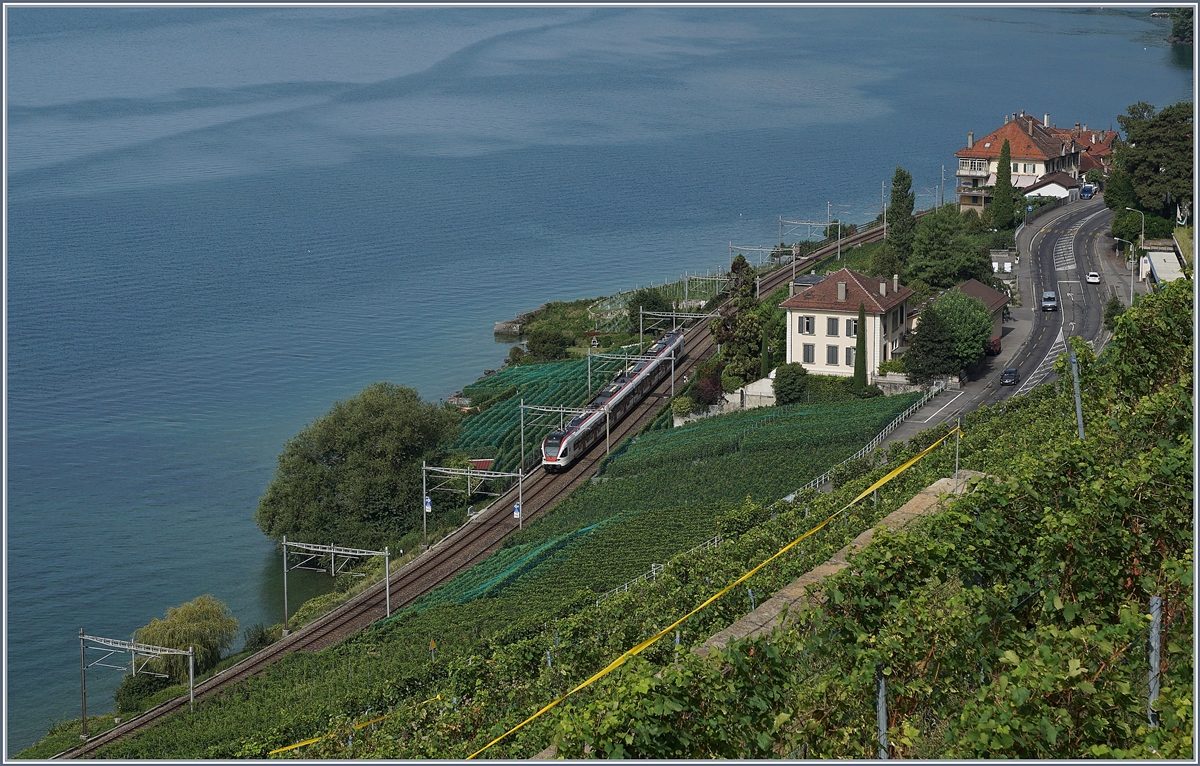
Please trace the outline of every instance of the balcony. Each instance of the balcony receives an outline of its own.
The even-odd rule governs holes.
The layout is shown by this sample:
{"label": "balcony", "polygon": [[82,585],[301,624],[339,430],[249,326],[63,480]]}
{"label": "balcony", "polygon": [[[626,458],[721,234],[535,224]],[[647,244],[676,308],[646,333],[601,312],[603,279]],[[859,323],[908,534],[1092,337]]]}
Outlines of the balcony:
{"label": "balcony", "polygon": [[985,178],[989,175],[989,171],[985,164],[985,166],[981,168],[971,168],[959,167],[956,171],[956,176],[970,178],[972,177]]}
{"label": "balcony", "polygon": [[968,186],[956,186],[956,193],[960,195],[974,195],[990,197],[992,196],[992,188],[981,186],[976,187]]}

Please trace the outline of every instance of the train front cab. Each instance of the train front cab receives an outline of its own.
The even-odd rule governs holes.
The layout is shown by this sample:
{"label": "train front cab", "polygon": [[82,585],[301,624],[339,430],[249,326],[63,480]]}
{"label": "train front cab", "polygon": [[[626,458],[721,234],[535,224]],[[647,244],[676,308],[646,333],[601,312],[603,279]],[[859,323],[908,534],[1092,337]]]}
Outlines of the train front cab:
{"label": "train front cab", "polygon": [[543,442],[542,448],[543,460],[543,466],[548,473],[556,473],[564,470],[569,463],[569,444],[566,450],[562,450],[562,444],[565,434],[561,431],[553,431]]}

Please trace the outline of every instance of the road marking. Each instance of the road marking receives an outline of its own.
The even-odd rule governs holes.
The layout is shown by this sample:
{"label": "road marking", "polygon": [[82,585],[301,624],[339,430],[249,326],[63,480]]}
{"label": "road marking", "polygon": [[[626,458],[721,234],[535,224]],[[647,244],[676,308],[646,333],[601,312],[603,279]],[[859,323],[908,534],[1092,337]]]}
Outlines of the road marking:
{"label": "road marking", "polygon": [[1053,371],[1053,366],[1059,355],[1066,351],[1066,342],[1060,329],[1057,338],[1048,351],[1046,356],[1034,371],[1018,389],[1014,395],[1020,395],[1026,393],[1034,387],[1044,381]]}
{"label": "road marking", "polygon": [[928,423],[941,412],[958,398],[964,394],[961,390],[949,399],[943,407],[937,410],[924,420],[918,421],[915,419],[910,419],[914,422]]}

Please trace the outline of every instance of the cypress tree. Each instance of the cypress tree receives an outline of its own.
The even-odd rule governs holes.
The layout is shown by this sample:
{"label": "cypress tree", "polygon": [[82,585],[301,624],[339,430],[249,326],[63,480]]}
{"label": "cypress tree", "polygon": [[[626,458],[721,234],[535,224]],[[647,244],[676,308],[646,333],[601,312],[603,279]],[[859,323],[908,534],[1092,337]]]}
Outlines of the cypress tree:
{"label": "cypress tree", "polygon": [[887,247],[891,254],[899,263],[901,269],[906,266],[911,252],[916,220],[913,215],[915,204],[915,193],[911,190],[912,176],[901,167],[897,167],[892,180],[892,186],[887,214]]}
{"label": "cypress tree", "polygon": [[1006,138],[1003,143],[997,169],[997,178],[993,193],[993,201],[991,207],[991,214],[993,225],[999,230],[1006,230],[1012,228],[1013,224],[1014,200],[1014,191],[1011,180],[1011,152],[1009,142]]}
{"label": "cypress tree", "polygon": [[852,387],[855,392],[862,392],[867,388],[866,350],[866,322],[865,305],[860,301],[858,320],[853,382]]}
{"label": "cypress tree", "polygon": [[768,329],[764,325],[762,336],[761,347],[760,370],[760,379],[765,378],[770,374],[770,355],[768,343]]}

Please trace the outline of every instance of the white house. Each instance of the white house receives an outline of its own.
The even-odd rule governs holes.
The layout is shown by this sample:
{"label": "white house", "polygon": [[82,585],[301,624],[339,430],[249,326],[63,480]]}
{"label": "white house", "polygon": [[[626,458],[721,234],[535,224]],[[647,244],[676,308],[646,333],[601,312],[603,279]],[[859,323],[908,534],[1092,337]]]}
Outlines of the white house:
{"label": "white house", "polygon": [[[899,285],[898,276],[889,281],[867,276],[845,268],[816,281],[809,274],[792,284],[793,295],[779,305],[787,311],[787,361],[801,363],[810,373],[851,377],[853,373],[858,332],[866,332],[868,383],[878,377],[878,364],[896,355],[906,328],[906,316],[913,291]],[[866,328],[857,327],[860,303],[865,308]]]}

